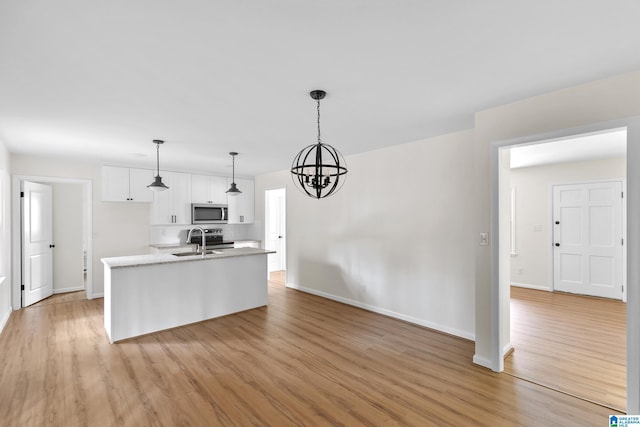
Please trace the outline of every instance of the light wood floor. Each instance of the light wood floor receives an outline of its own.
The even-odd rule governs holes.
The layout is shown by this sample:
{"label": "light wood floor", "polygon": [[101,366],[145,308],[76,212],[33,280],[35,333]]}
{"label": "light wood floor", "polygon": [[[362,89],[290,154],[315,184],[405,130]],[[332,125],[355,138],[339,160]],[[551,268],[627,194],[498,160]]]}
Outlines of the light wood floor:
{"label": "light wood floor", "polygon": [[37,307],[47,305],[56,304],[75,301],[82,300],[86,300],[87,296],[86,291],[82,290],[83,291],[70,292],[58,294],[55,294],[37,303],[33,304],[28,307]]}
{"label": "light wood floor", "polygon": [[511,338],[515,351],[505,359],[505,372],[621,410],[626,409],[626,305],[620,301],[561,293],[511,287]]}
{"label": "light wood floor", "polygon": [[102,300],[86,300],[29,308],[13,313],[0,340],[0,424],[4,426],[214,426],[243,425],[278,426],[397,426],[604,426],[613,411],[504,374],[497,374],[472,364],[474,343],[284,287],[281,277],[269,284],[269,306],[146,336],[110,345],[103,329]]}

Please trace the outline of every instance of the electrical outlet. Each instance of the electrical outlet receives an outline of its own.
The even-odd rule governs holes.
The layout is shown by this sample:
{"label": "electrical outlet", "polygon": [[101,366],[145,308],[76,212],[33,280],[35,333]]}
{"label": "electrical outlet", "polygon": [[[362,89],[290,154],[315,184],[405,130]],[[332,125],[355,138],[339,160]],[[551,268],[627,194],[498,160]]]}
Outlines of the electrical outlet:
{"label": "electrical outlet", "polygon": [[482,246],[486,246],[489,245],[489,233],[485,232],[481,232],[480,235],[480,240],[479,244]]}

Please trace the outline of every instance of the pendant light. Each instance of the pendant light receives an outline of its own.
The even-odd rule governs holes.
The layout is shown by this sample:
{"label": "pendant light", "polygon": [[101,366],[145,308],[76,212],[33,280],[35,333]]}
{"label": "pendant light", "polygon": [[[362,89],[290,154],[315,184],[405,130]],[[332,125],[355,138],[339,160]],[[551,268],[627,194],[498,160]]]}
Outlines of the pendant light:
{"label": "pendant light", "polygon": [[169,189],[169,187],[165,185],[162,181],[162,179],[159,174],[159,146],[165,142],[161,140],[153,140],[153,142],[157,147],[157,174],[155,177],[155,181],[146,187],[155,192],[162,191]]}
{"label": "pendant light", "polygon": [[232,182],[229,189],[225,192],[229,196],[237,196],[242,193],[237,187],[235,181],[235,157],[239,154],[236,152],[232,152],[228,153],[232,156]]}
{"label": "pendant light", "polygon": [[301,150],[294,158],[291,170],[293,181],[304,193],[310,197],[318,199],[326,197],[334,193],[343,185],[347,172],[346,163],[340,152],[330,145],[321,142],[320,125],[320,100],[326,96],[326,92],[322,90],[315,90],[310,92],[311,98],[317,101],[317,143],[308,146]]}

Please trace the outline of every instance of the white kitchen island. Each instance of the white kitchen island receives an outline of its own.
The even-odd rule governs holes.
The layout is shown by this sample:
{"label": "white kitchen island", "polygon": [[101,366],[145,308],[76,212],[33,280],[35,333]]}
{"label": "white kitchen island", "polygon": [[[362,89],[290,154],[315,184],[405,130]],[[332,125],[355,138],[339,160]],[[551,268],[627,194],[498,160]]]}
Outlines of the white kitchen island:
{"label": "white kitchen island", "polygon": [[121,340],[267,305],[267,255],[275,252],[251,247],[225,250],[203,257],[199,255],[179,256],[168,254],[159,254],[106,258],[101,259],[104,265],[104,324],[110,343]]}

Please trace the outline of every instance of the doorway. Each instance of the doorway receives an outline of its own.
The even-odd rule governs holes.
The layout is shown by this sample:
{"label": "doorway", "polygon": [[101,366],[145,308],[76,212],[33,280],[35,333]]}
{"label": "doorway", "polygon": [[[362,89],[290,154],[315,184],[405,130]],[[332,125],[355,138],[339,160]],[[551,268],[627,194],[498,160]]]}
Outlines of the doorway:
{"label": "doorway", "polygon": [[286,271],[286,189],[284,188],[265,190],[265,249],[275,250],[277,253],[268,255],[268,269],[269,273],[277,271]]}
{"label": "doorway", "polygon": [[[640,140],[640,119],[615,121],[554,132],[542,135],[519,138],[513,140],[496,142],[491,147],[492,169],[492,227],[493,237],[491,246],[492,270],[491,278],[493,307],[492,312],[492,365],[494,370],[501,372],[504,368],[504,356],[511,345],[510,329],[509,291],[511,273],[509,195],[512,191],[509,187],[509,149],[518,145],[536,144],[540,141],[555,142],[580,134],[603,133],[618,129],[627,129],[627,163],[632,164],[640,155],[640,149],[636,145]],[[640,337],[634,329],[627,326],[635,324],[636,319],[640,313],[637,304],[638,278],[637,271],[630,265],[627,274],[629,303],[627,308],[626,325],[626,349],[627,369],[626,377],[627,389],[627,410],[634,412],[639,405],[640,400],[637,378],[640,371],[640,355],[635,346]],[[632,226],[625,244],[624,257],[636,256],[638,252],[637,241],[639,234],[636,228]],[[630,193],[640,185],[640,174],[628,168],[627,177]],[[640,206],[633,196],[627,203],[630,217],[638,214]]]}
{"label": "doorway", "polygon": [[[505,373],[619,410],[625,409],[625,359],[618,353],[605,354],[612,347],[624,347],[626,328],[624,304],[584,296],[591,295],[622,300],[622,242],[624,238],[622,199],[624,177],[626,173],[626,129],[572,136],[561,140],[509,148],[509,165],[508,184],[517,196],[511,218],[516,246],[511,249],[510,338],[515,351],[505,358]],[[529,158],[526,164],[519,164],[523,153]],[[539,161],[532,160],[534,151],[540,155]]]}
{"label": "doorway", "polygon": [[[40,188],[49,188],[52,194],[51,229],[50,241],[46,246],[53,254],[51,261],[51,289],[46,291],[52,294],[70,293],[82,291],[88,300],[93,298],[92,255],[92,184],[90,180],[16,175],[13,179],[12,212],[12,239],[13,253],[19,255],[13,257],[13,266],[12,303],[13,307],[26,307],[39,299],[26,299],[24,294],[29,288],[26,281],[31,271],[39,272],[40,277],[44,277],[38,269],[27,271],[23,247],[24,233],[23,224],[32,220],[24,221],[23,215],[28,212],[23,211],[25,187],[29,188],[34,183]],[[38,288],[37,284],[31,288]],[[21,289],[24,283],[25,289]]]}

